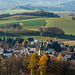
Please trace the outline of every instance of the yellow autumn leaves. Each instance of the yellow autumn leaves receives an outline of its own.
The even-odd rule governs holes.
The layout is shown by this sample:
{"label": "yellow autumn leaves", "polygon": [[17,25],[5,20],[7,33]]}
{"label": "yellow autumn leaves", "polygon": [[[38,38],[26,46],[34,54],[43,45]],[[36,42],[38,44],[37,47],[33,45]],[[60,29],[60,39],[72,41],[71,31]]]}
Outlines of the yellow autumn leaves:
{"label": "yellow autumn leaves", "polygon": [[[34,52],[31,56],[29,62],[28,68],[32,69],[31,70],[31,75],[35,75],[35,73],[33,73],[39,71],[40,73],[40,75],[45,75],[46,62],[48,59],[49,58],[45,55],[41,56],[41,57],[36,54],[38,53]],[[37,70],[36,69],[37,65],[39,66]],[[36,71],[35,71],[35,70],[36,70]]]}
{"label": "yellow autumn leaves", "polygon": [[60,60],[61,62],[62,56],[62,54],[60,52],[57,58],[58,63]]}
{"label": "yellow autumn leaves", "polygon": [[19,23],[19,25],[23,26],[23,23]]}
{"label": "yellow autumn leaves", "polygon": [[41,56],[39,61],[38,64],[39,62],[39,67],[40,75],[45,75],[46,64],[48,59],[49,58],[45,55]]}
{"label": "yellow autumn leaves", "polygon": [[[46,42],[47,42],[51,39],[49,37],[46,37]],[[55,36],[54,41],[57,41],[57,37],[56,38]]]}
{"label": "yellow autumn leaves", "polygon": [[[38,55],[35,51],[33,54],[32,54],[28,57],[29,61],[28,60],[29,63],[27,68],[31,70],[31,75],[38,75],[35,73],[39,73],[39,75],[46,75],[45,71],[46,73],[46,68],[48,57],[48,56],[44,54],[45,55],[39,56]],[[57,62],[60,62],[62,58],[62,54],[60,52],[57,58]],[[49,58],[52,60],[51,58],[53,57]]]}

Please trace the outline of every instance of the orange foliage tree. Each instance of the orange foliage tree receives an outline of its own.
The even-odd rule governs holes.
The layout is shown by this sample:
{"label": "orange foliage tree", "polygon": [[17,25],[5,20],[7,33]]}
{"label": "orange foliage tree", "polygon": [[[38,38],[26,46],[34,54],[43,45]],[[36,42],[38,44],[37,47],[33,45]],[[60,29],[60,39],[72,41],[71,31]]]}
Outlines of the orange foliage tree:
{"label": "orange foliage tree", "polygon": [[46,63],[47,63],[48,57],[46,55],[42,55],[44,56],[41,56],[39,61],[38,64],[39,62],[39,67],[38,71],[40,71],[40,75],[45,75]]}
{"label": "orange foliage tree", "polygon": [[57,58],[57,61],[61,61],[62,57],[62,54],[60,52]]}
{"label": "orange foliage tree", "polygon": [[31,56],[29,62],[28,68],[31,69],[31,75],[34,75],[36,73],[33,73],[37,70],[36,69],[38,58],[38,56],[36,52],[34,52]]}

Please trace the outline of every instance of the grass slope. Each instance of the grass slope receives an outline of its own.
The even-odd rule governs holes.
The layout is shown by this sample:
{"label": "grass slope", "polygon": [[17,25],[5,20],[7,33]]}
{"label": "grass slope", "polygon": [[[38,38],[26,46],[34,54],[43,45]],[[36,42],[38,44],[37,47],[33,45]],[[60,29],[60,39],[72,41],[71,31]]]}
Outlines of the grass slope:
{"label": "grass slope", "polygon": [[75,20],[72,20],[72,17],[65,17],[63,18],[49,18],[46,20],[47,24],[46,27],[53,27],[53,26],[61,28],[65,33],[65,34],[69,34],[70,36],[70,34],[75,35]]}
{"label": "grass slope", "polygon": [[[18,9],[9,10],[11,9],[7,10],[0,10],[0,14],[8,14],[6,13],[12,14],[24,12],[33,12],[37,10],[29,10],[17,8]],[[70,13],[67,11],[48,11],[56,14],[60,14],[61,12],[61,14],[66,13]]]}
{"label": "grass slope", "polygon": [[8,14],[6,13],[12,14],[24,12],[32,12],[36,10],[30,10],[18,9],[14,9],[12,10],[0,10],[0,14]]}
{"label": "grass slope", "polygon": [[70,13],[68,11],[48,11],[56,14],[63,14]]}
{"label": "grass slope", "polygon": [[[17,15],[15,16],[7,17],[2,19],[1,21],[0,19],[0,26],[7,25],[9,23],[17,23],[15,24],[23,23],[24,24],[23,29],[35,29],[36,30],[45,25],[46,25],[46,20],[45,22],[46,18],[36,18],[34,20],[33,17],[37,17],[35,16],[20,15]],[[31,17],[32,19],[26,19],[22,20],[18,20],[17,21],[18,17]]]}
{"label": "grass slope", "polygon": [[[57,37],[59,41],[62,40],[67,40],[65,39],[71,40],[75,40],[75,21],[74,19],[73,21],[71,17],[57,18],[43,18],[29,19],[21,20],[17,20],[17,18],[23,16],[21,15],[15,15],[17,16],[6,17],[8,18],[3,18],[3,20],[0,20],[0,25],[5,25],[9,23],[23,23],[24,25],[23,29],[36,30],[38,30],[38,28],[43,27],[45,24],[47,28],[48,27],[52,26],[53,28],[53,26],[61,28],[65,33],[67,35],[62,36],[58,36]],[[27,39],[29,37],[33,37],[33,38],[38,40],[41,41],[45,41],[46,37],[44,36],[16,36],[14,37],[13,35],[12,37],[16,38],[17,37],[23,38]],[[52,39],[52,40],[57,36],[51,36],[50,39]],[[22,17],[29,17],[31,16],[27,16],[25,15]],[[7,37],[11,37],[11,36],[7,36]],[[4,31],[6,30],[1,30]],[[11,31],[13,30],[8,30]],[[33,17],[35,17],[34,15]],[[72,35],[70,35],[71,33]],[[73,34],[74,36],[72,36]]]}

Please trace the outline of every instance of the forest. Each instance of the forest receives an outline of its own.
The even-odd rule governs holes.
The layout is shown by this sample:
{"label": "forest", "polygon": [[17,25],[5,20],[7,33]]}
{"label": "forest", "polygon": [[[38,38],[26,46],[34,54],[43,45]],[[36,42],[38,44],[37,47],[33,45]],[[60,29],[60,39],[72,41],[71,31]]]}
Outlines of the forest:
{"label": "forest", "polygon": [[44,55],[40,56],[39,57],[35,51],[34,53],[30,55],[26,54],[24,57],[19,55],[20,56],[17,56],[13,55],[9,57],[4,60],[3,59],[1,55],[0,58],[0,75],[48,75],[46,74],[51,75],[75,75],[75,71],[74,62],[69,62],[61,61],[62,56],[60,52],[56,59],[50,56]]}

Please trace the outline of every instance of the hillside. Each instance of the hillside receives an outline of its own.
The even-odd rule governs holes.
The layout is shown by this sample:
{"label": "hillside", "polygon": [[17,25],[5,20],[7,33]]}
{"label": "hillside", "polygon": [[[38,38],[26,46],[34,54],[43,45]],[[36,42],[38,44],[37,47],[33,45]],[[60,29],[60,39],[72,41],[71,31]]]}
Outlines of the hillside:
{"label": "hillside", "polygon": [[13,14],[25,12],[32,12],[36,10],[29,10],[17,8],[10,10],[0,10],[0,14],[8,14],[6,13]]}
{"label": "hillside", "polygon": [[70,1],[72,2],[62,3],[60,5],[54,6],[51,7],[51,10],[58,11],[75,11],[75,1]]}
{"label": "hillside", "polygon": [[[41,41],[45,41],[46,37],[49,37],[47,36],[23,36],[23,32],[21,37],[21,35],[20,35],[22,31],[24,31],[26,29],[31,30],[35,32],[39,30],[38,29],[41,27],[44,27],[46,24],[46,27],[54,27],[52,26],[57,27],[58,27],[64,31],[65,33],[65,35],[57,36],[58,37],[58,40],[67,40],[65,39],[71,40],[75,40],[75,28],[74,30],[75,26],[75,22],[74,19],[73,21],[71,17],[57,18],[38,18],[32,19],[34,18],[31,19],[17,20],[17,18],[23,16],[21,15],[18,15],[14,16],[3,18],[3,20],[0,20],[0,26],[4,26],[11,23],[17,23],[15,24],[21,23],[25,24],[24,25],[22,30],[16,30],[18,29],[13,30],[15,29],[10,30],[12,29],[7,29],[8,33],[6,34],[10,35],[6,37],[11,37],[11,33],[12,34],[12,37],[17,38],[15,37],[19,37],[27,39],[29,37],[33,37],[33,38],[38,40]],[[0,34],[0,37],[3,37],[5,33],[5,30],[0,30],[2,34]],[[37,17],[35,16],[29,16],[25,15],[22,17]],[[15,35],[14,32],[17,34],[17,32],[20,33],[18,36],[14,36],[13,35]],[[54,39],[56,36],[50,36],[50,39]]]}
{"label": "hillside", "polygon": [[[11,23],[17,23],[15,24],[23,23],[24,24],[23,29],[31,29],[29,30],[33,29],[38,30],[38,28],[40,28],[42,26],[46,25],[46,21],[45,23],[46,18],[44,18],[40,17],[42,18],[34,16],[20,15],[17,15],[13,16],[4,18],[1,20],[0,21],[0,26],[4,26]],[[18,20],[19,17],[23,17],[26,18],[22,20]]]}
{"label": "hillside", "polygon": [[[72,17],[56,18],[41,18],[43,17],[39,18],[41,17],[38,18],[35,16],[20,15],[19,15],[15,15],[17,16],[14,16],[3,18],[3,20],[0,20],[0,26],[3,25],[5,25],[11,23],[24,23],[24,25],[23,29],[31,29],[35,30],[33,29],[38,30],[38,28],[40,28],[42,26],[46,25],[46,27],[52,26],[53,28],[53,26],[58,27],[64,31],[65,33],[71,35],[69,34],[75,35],[75,20],[72,20]],[[25,17],[28,19],[21,20],[18,20],[19,17]],[[30,19],[27,18],[28,16]],[[35,20],[34,18],[35,17]],[[45,22],[45,20],[46,20],[46,21]]]}
{"label": "hillside", "polygon": [[75,35],[75,20],[72,20],[72,17],[66,17],[64,18],[50,18],[46,20],[47,24],[46,27],[52,26],[53,28],[53,26],[61,28],[65,33],[66,34],[72,35],[70,34]]}

